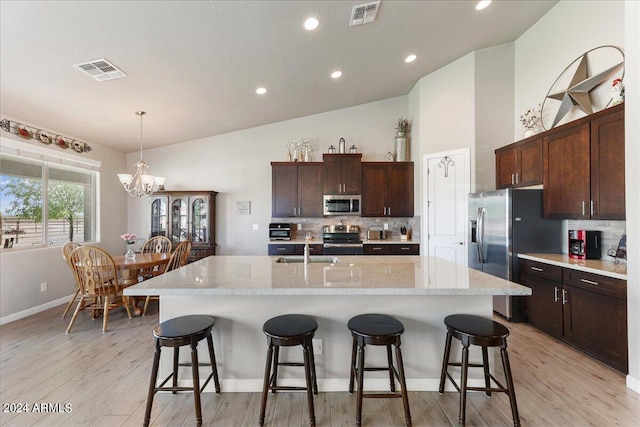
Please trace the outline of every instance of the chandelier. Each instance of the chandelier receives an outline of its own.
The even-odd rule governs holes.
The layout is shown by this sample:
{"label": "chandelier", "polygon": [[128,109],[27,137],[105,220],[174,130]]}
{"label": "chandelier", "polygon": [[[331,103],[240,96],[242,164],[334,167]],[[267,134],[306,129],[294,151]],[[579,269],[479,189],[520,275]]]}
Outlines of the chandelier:
{"label": "chandelier", "polygon": [[117,174],[117,175],[125,190],[130,195],[140,197],[144,195],[147,196],[151,196],[155,190],[164,190],[165,177],[155,177],[152,175],[148,174],[149,167],[143,160],[142,155],[143,143],[142,118],[146,113],[143,111],[138,111],[134,113],[140,117],[140,160],[135,165],[135,171],[134,175],[128,174]]}

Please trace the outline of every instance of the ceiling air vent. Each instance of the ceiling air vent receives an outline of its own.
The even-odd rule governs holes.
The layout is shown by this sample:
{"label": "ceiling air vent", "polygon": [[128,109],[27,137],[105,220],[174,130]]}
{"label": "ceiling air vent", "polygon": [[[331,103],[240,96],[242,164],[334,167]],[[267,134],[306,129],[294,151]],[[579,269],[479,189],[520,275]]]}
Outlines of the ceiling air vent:
{"label": "ceiling air vent", "polygon": [[380,1],[376,1],[370,3],[359,5],[353,7],[351,16],[350,21],[350,26],[354,26],[359,25],[370,23],[375,21],[377,14],[379,9]]}
{"label": "ceiling air vent", "polygon": [[105,59],[99,59],[72,65],[76,68],[98,81],[103,81],[126,77],[125,73],[109,62]]}

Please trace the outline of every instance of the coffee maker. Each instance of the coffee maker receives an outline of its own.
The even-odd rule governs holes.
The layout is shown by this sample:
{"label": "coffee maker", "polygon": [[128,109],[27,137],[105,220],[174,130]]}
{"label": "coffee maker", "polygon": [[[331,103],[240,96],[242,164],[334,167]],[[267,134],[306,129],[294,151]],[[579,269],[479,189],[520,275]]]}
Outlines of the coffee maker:
{"label": "coffee maker", "polygon": [[601,231],[583,230],[569,230],[568,243],[568,254],[569,258],[578,259],[601,259],[601,244],[602,240]]}

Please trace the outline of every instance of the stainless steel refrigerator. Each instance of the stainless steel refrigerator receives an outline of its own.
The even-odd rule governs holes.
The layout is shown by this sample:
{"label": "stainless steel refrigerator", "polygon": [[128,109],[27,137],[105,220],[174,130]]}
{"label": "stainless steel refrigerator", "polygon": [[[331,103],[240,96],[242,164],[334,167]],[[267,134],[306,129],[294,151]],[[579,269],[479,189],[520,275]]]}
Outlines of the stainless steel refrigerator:
{"label": "stainless steel refrigerator", "polygon": [[[468,262],[470,267],[518,283],[518,253],[562,253],[562,220],[543,219],[542,204],[542,190],[509,189],[469,194],[469,217]],[[524,321],[523,297],[494,296],[493,307],[496,312],[513,321]]]}

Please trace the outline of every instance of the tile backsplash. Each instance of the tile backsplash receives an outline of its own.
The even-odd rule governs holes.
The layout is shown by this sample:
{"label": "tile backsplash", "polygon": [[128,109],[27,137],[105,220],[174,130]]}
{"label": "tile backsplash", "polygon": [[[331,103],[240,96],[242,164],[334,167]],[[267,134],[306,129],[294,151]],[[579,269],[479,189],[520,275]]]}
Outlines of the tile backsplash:
{"label": "tile backsplash", "polygon": [[[388,224],[387,239],[400,239],[400,227],[403,226],[411,230],[411,240],[420,242],[420,217],[416,216],[409,218],[397,217],[399,218],[373,218],[354,216],[331,216],[333,217],[315,218],[272,218],[272,222],[287,222],[292,224],[294,232],[292,238],[304,238],[305,232],[310,231],[314,240],[322,240],[322,226],[338,224],[342,221],[346,225],[358,225],[360,228],[360,236],[362,240],[366,240],[366,231],[373,227],[383,228],[384,224]],[[302,230],[297,230],[296,224],[301,224]]]}
{"label": "tile backsplash", "polygon": [[626,221],[600,220],[566,220],[565,236],[565,242],[563,246],[563,252],[568,253],[568,230],[578,229],[602,231],[602,245],[602,259],[611,260],[614,258],[607,255],[608,248],[617,248],[621,235],[626,233]]}

